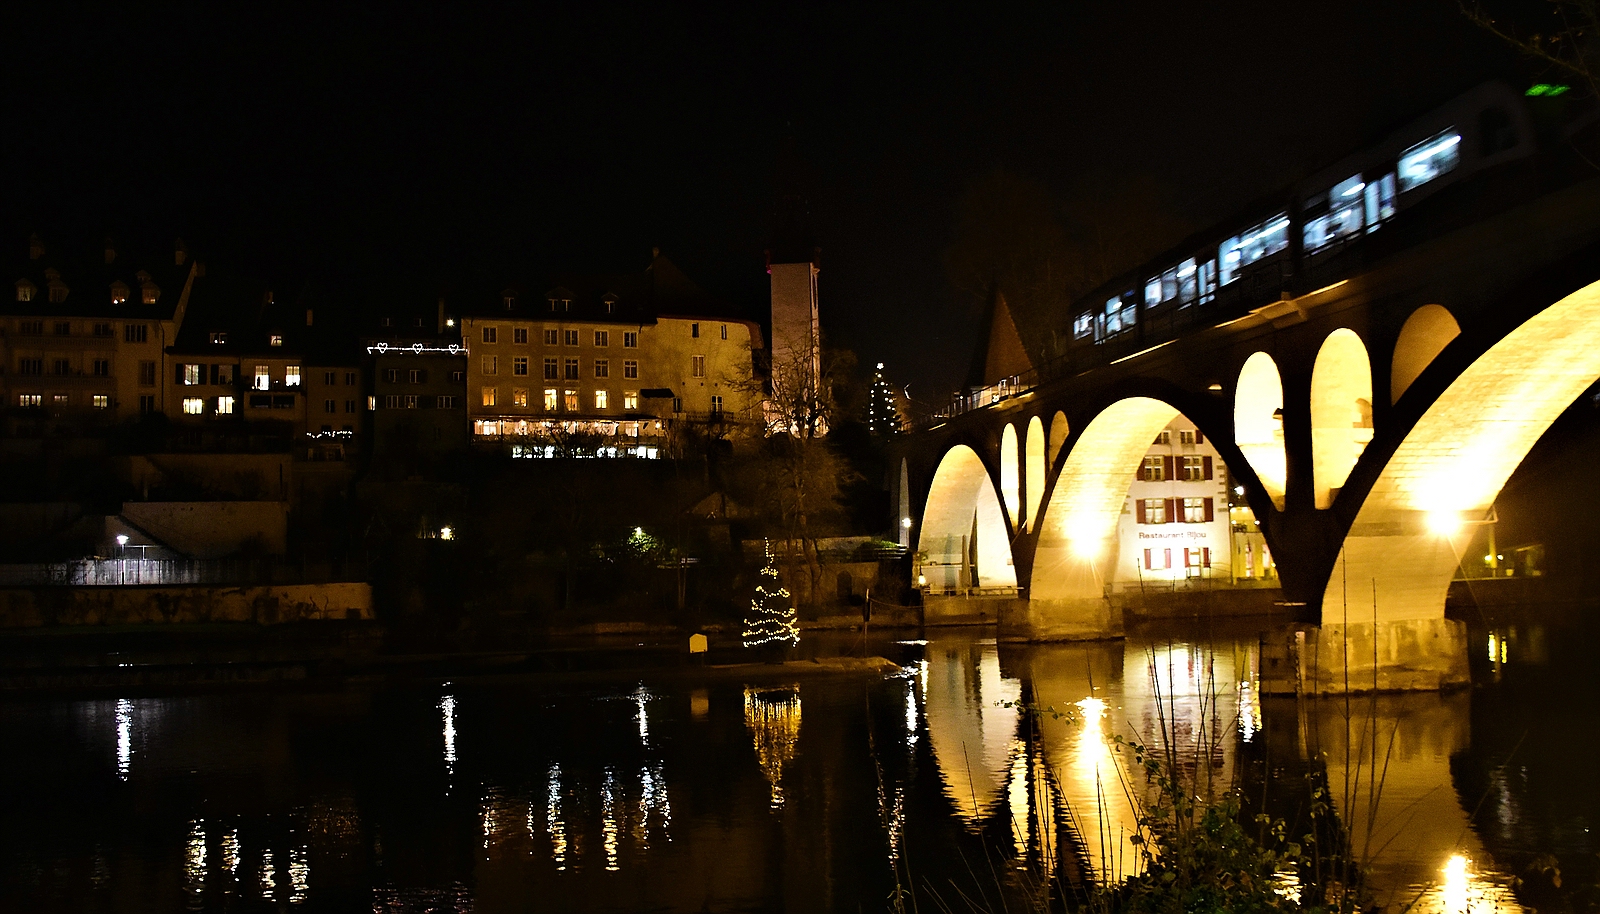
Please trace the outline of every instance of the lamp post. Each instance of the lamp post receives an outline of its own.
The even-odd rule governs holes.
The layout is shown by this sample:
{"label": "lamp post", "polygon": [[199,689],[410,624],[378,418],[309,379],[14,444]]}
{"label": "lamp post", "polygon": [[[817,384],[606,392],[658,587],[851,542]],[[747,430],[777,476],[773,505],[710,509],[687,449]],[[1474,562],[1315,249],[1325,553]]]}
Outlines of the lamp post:
{"label": "lamp post", "polygon": [[117,534],[116,540],[119,547],[120,561],[120,565],[119,584],[125,584],[126,556],[126,547],[129,537],[125,534]]}

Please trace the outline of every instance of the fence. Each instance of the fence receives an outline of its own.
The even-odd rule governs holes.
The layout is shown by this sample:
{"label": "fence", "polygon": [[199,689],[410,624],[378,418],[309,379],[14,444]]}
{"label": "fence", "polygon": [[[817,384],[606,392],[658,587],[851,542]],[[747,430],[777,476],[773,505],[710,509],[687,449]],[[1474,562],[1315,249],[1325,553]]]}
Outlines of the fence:
{"label": "fence", "polygon": [[148,560],[128,558],[124,559],[87,559],[58,563],[0,565],[0,586],[63,586],[86,587],[139,585],[225,585],[310,584],[361,581],[365,579],[365,569],[357,562],[300,562],[275,558],[224,560]]}

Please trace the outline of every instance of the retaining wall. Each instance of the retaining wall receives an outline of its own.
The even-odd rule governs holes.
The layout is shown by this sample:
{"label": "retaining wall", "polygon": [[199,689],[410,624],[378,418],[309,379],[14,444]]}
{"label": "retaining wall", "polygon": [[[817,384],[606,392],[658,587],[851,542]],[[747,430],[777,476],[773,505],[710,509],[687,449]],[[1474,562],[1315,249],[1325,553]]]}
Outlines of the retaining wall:
{"label": "retaining wall", "polygon": [[0,588],[0,627],[81,626],[230,622],[265,624],[327,620],[372,620],[373,614],[371,587],[364,582],[321,584],[233,587],[199,586],[58,587]]}

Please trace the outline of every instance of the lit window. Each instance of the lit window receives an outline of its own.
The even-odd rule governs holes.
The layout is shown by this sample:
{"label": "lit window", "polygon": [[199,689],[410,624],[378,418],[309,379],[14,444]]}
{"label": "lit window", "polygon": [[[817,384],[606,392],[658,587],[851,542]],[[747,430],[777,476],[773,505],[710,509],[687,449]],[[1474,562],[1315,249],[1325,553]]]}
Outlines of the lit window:
{"label": "lit window", "polygon": [[37,407],[42,406],[42,394],[20,394],[18,400],[19,406],[26,407]]}
{"label": "lit window", "polygon": [[515,344],[526,344],[528,341],[528,332],[527,328],[519,327],[513,329],[513,340]]}
{"label": "lit window", "polygon": [[481,357],[481,372],[485,375],[497,375],[497,356],[491,355],[486,355]]}
{"label": "lit window", "polygon": [[369,395],[367,398],[367,409],[370,411],[376,410],[376,395]]}
{"label": "lit window", "polygon": [[1289,220],[1287,214],[1282,213],[1222,243],[1218,251],[1221,284],[1227,284],[1237,278],[1239,270],[1252,263],[1285,250],[1288,245]]}
{"label": "lit window", "polygon": [[216,411],[218,415],[232,415],[234,412],[235,398],[230,396],[217,397],[217,404]]}
{"label": "lit window", "polygon": [[211,344],[225,344],[227,341],[227,333],[224,331],[215,331],[210,333],[209,337]]}
{"label": "lit window", "polygon": [[36,288],[30,281],[23,279],[16,282],[16,300],[19,302],[31,302],[33,298]]}
{"label": "lit window", "polygon": [[624,348],[637,348],[638,344],[638,332],[628,331],[623,333],[623,344]]}
{"label": "lit window", "polygon": [[192,397],[190,398],[184,398],[182,402],[182,408],[185,415],[202,415],[204,411],[204,398]]}
{"label": "lit window", "polygon": [[254,374],[255,380],[253,385],[255,389],[262,390],[266,390],[270,388],[270,370],[268,365],[256,365]]}
{"label": "lit window", "polygon": [[408,394],[403,396],[404,404],[404,408],[409,409],[416,409],[419,405],[419,397],[415,394]]}
{"label": "lit window", "polygon": [[269,338],[269,344],[273,347],[281,347],[283,344],[283,337],[279,334],[272,334]]}
{"label": "lit window", "polygon": [[1166,499],[1143,499],[1139,501],[1139,516],[1136,522],[1144,524],[1163,524],[1168,522]]}
{"label": "lit window", "polygon": [[481,390],[481,404],[486,407],[491,407],[496,405],[496,387],[483,387]]}
{"label": "lit window", "polygon": [[578,392],[575,390],[564,390],[563,397],[565,410],[569,412],[575,412],[579,410]]}
{"label": "lit window", "polygon": [[1389,173],[1376,180],[1369,182],[1365,189],[1365,215],[1368,231],[1374,230],[1377,226],[1395,215],[1396,181],[1395,174]]}
{"label": "lit window", "polygon": [[528,390],[525,388],[514,388],[512,396],[512,405],[521,408],[526,408],[528,404]]}
{"label": "lit window", "polygon": [[1399,185],[1402,192],[1408,191],[1454,169],[1459,162],[1460,135],[1452,128],[1406,150],[1398,160]]}
{"label": "lit window", "polygon": [[697,378],[705,378],[705,357],[702,355],[696,355],[692,357],[692,377]]}
{"label": "lit window", "polygon": [[623,395],[623,409],[631,411],[639,408],[639,391],[625,391]]}
{"label": "lit window", "polygon": [[549,412],[553,412],[557,410],[558,406],[557,389],[545,389],[543,393],[543,408]]}
{"label": "lit window", "polygon": [[609,378],[609,360],[603,359],[596,359],[594,362],[594,378]]}
{"label": "lit window", "polygon": [[482,343],[493,344],[497,342],[497,327],[493,326],[486,326],[481,329]]}
{"label": "lit window", "polygon": [[1103,311],[1097,318],[1094,338],[1099,342],[1115,337],[1125,332],[1134,330],[1137,322],[1137,303],[1131,298],[1116,297],[1108,300]]}
{"label": "lit window", "polygon": [[64,394],[52,394],[52,404],[59,406],[63,406],[69,403],[70,399],[70,395],[62,393]]}
{"label": "lit window", "polygon": [[528,359],[525,357],[515,357],[513,360],[513,374],[516,376],[526,376],[528,373]]}
{"label": "lit window", "polygon": [[285,367],[285,382],[286,386],[299,386],[301,382],[301,371],[300,366],[294,365]]}
{"label": "lit window", "polygon": [[623,365],[623,377],[626,379],[638,379],[638,360],[624,360]]}
{"label": "lit window", "polygon": [[608,391],[604,390],[596,390],[594,393],[594,401],[596,410],[603,410],[608,409],[609,399]]}
{"label": "lit window", "polygon": [[159,298],[160,290],[154,283],[146,281],[141,287],[142,291],[141,300],[143,304],[156,304]]}
{"label": "lit window", "polygon": [[1183,523],[1203,523],[1212,520],[1211,498],[1183,498]]}
{"label": "lit window", "polygon": [[111,399],[109,395],[92,395],[92,404],[93,408],[100,409],[109,408]]}
{"label": "lit window", "polygon": [[1367,185],[1357,174],[1339,183],[1325,194],[1320,194],[1306,202],[1306,211],[1313,216],[1307,219],[1303,227],[1303,247],[1309,252],[1325,247],[1344,237],[1360,234],[1364,227],[1364,192]]}
{"label": "lit window", "polygon": [[1095,315],[1092,311],[1080,314],[1074,319],[1073,328],[1073,339],[1087,339],[1093,336],[1095,324]]}
{"label": "lit window", "polygon": [[723,398],[719,395],[713,395],[710,399],[710,413],[714,416],[719,416],[723,410]]}
{"label": "lit window", "polygon": [[599,347],[607,347],[609,344],[609,331],[605,330],[596,330],[593,337],[594,341],[594,346]]}
{"label": "lit window", "polygon": [[1165,477],[1162,457],[1156,456],[1152,457],[1145,457],[1142,462],[1139,478],[1144,481],[1162,481]]}
{"label": "lit window", "polygon": [[202,372],[203,366],[198,364],[183,364],[181,367],[181,381],[183,385],[190,386],[198,385],[202,383]]}

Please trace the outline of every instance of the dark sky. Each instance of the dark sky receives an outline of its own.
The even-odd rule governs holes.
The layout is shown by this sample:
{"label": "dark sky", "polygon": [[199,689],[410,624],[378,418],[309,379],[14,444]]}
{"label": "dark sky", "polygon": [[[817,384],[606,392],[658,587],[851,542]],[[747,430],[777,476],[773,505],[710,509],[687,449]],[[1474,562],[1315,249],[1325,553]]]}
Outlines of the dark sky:
{"label": "dark sky", "polygon": [[763,258],[774,207],[776,162],[790,141],[802,161],[822,258],[823,326],[866,363],[881,360],[920,397],[938,399],[965,374],[974,320],[947,283],[940,261],[964,187],[999,166],[1045,183],[1065,214],[1101,188],[1154,183],[1175,213],[1198,229],[1494,72],[1520,73],[1510,55],[1463,20],[1454,0],[1366,0],[1344,3],[1105,3],[1080,1],[960,10],[932,5],[580,5],[561,13],[534,7],[209,5],[158,13],[39,3],[26,21],[5,13],[7,67],[0,224],[19,247],[32,229],[65,243],[98,244],[102,236],[164,246],[178,233],[202,256],[279,285],[316,288],[356,305],[391,296],[429,302],[440,289],[466,291],[554,271],[639,271],[656,245],[713,292],[754,312],[765,305]]}

